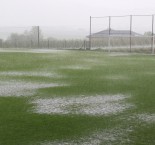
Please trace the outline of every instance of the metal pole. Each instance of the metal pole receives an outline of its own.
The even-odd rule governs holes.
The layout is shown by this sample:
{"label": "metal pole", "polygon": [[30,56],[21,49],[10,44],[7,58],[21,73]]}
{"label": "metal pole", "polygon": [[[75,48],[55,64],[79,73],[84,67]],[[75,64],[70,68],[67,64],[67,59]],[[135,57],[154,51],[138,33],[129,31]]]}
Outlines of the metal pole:
{"label": "metal pole", "polygon": [[92,41],[91,36],[92,38],[91,34],[92,36],[91,31],[91,26],[92,28],[91,23],[91,15],[90,17],[90,29],[89,42],[89,48],[91,51],[91,44],[92,46],[91,39]]}
{"label": "metal pole", "polygon": [[49,38],[48,40],[48,50],[49,48]]}
{"label": "metal pole", "polygon": [[38,49],[40,46],[40,31],[39,26],[37,26],[38,30]]}
{"label": "metal pole", "polygon": [[1,38],[0,40],[0,46],[2,49],[2,44],[3,40]]}
{"label": "metal pole", "polygon": [[64,43],[66,45],[64,46],[66,50],[67,47],[67,44],[66,39]]}
{"label": "metal pole", "polygon": [[84,39],[84,51],[86,48],[86,43]]}
{"label": "metal pole", "polygon": [[131,53],[132,45],[132,15],[130,15],[130,51]]}
{"label": "metal pole", "polygon": [[109,29],[108,42],[108,47],[109,49],[108,49],[110,53],[110,38],[111,33],[110,35],[111,31],[111,17],[109,15]]}
{"label": "metal pole", "polygon": [[154,54],[154,15],[152,15],[152,54]]}
{"label": "metal pole", "polygon": [[111,26],[111,16],[109,16],[109,34],[110,36]]}
{"label": "metal pole", "polygon": [[33,48],[33,43],[31,39],[31,48]]}
{"label": "metal pole", "polygon": [[153,50],[152,48],[152,54],[154,54],[155,53],[154,46],[154,36],[153,34],[152,41],[152,46]]}

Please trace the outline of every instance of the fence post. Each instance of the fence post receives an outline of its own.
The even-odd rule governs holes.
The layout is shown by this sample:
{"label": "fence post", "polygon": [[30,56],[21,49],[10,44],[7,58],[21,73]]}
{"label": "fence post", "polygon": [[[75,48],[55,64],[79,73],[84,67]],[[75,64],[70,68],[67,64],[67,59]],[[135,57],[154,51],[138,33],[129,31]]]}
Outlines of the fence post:
{"label": "fence post", "polygon": [[84,39],[84,51],[86,48],[86,41]]}
{"label": "fence post", "polygon": [[64,40],[64,47],[66,50],[67,46],[67,42],[68,41]]}
{"label": "fence post", "polygon": [[3,41],[4,40],[0,39],[0,48],[2,48],[3,44],[2,46]]}
{"label": "fence post", "polygon": [[49,48],[49,38],[47,41],[48,45],[48,50]]}

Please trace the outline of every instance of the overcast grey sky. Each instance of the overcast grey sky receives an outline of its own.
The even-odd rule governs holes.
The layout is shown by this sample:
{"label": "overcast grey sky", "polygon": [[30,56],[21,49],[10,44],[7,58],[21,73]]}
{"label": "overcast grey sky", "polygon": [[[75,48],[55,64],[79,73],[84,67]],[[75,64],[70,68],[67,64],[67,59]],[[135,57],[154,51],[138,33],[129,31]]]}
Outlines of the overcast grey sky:
{"label": "overcast grey sky", "polygon": [[79,29],[89,29],[89,16],[100,16],[119,15],[142,14],[155,14],[155,0],[0,0],[0,26],[30,26],[35,25],[57,27],[68,27],[72,28],[75,27]]}
{"label": "overcast grey sky", "polygon": [[0,0],[0,19],[1,23],[0,24],[1,26],[8,25],[14,26],[21,25],[40,25],[53,26],[58,25],[63,26],[68,25],[73,26],[75,25],[80,27],[84,27],[88,25],[89,20],[89,16],[96,16],[117,15],[140,14],[154,14],[155,12],[155,0]]}

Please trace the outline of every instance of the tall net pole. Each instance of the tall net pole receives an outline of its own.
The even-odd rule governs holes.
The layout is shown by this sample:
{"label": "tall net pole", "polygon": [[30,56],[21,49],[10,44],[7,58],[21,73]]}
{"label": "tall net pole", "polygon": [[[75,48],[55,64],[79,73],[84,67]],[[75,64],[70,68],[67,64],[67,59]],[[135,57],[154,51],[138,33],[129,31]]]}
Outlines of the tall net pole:
{"label": "tall net pole", "polygon": [[152,54],[154,54],[154,15],[152,15]]}
{"label": "tall net pole", "polygon": [[92,45],[91,40],[92,40],[91,37],[92,37],[91,30],[91,26],[92,28],[91,23],[91,15],[90,17],[90,28],[89,41],[89,48],[91,51],[91,43]]}
{"label": "tall net pole", "polygon": [[130,51],[131,53],[132,45],[132,15],[130,15]]}
{"label": "tall net pole", "polygon": [[110,48],[111,50],[110,45],[110,41],[111,29],[111,16],[109,16],[109,30],[108,43],[108,48],[109,52],[111,51]]}
{"label": "tall net pole", "polygon": [[38,30],[38,49],[40,46],[40,30],[39,26],[37,26]]}

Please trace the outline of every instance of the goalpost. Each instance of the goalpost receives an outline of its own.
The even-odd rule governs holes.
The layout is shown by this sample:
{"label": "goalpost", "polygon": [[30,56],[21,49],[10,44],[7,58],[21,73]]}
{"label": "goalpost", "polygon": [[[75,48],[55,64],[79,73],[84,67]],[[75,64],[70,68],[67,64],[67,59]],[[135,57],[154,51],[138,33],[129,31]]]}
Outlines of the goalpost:
{"label": "goalpost", "polygon": [[154,15],[125,15],[123,16],[112,16],[98,17],[94,17],[90,16],[90,30],[88,38],[89,38],[89,48],[90,50],[95,49],[102,49],[109,52],[113,51],[132,52],[139,52],[150,53],[154,54],[155,53],[154,46]]}

